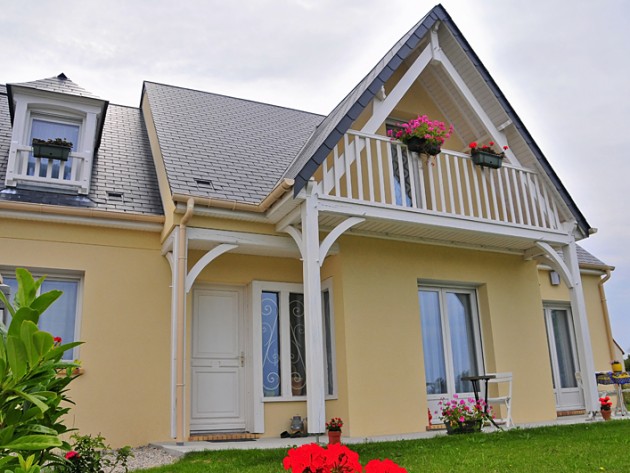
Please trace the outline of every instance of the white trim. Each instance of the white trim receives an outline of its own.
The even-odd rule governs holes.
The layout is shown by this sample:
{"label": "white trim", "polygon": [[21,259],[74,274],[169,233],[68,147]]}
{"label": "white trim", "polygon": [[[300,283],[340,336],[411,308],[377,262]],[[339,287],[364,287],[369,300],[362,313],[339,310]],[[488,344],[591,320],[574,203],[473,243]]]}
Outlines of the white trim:
{"label": "white trim", "polygon": [[[13,98],[15,102],[13,126],[5,182],[7,186],[13,187],[23,182],[45,188],[52,187],[77,190],[79,194],[85,195],[89,193],[95,143],[97,138],[99,120],[101,120],[102,106],[105,102],[99,99],[78,97],[14,86],[13,91]],[[17,168],[19,158],[18,154],[31,149],[30,134],[33,118],[42,118],[59,122],[71,123],[79,126],[79,143],[75,143],[75,151],[70,155],[81,161],[76,164],[80,175],[73,176],[73,180],[67,181],[60,179],[53,180],[26,175]]]}
{"label": "white trim", "polygon": [[[365,221],[365,218],[351,217],[346,220],[338,224],[324,239],[319,248],[319,262],[321,268],[328,252],[336,240],[346,231],[356,225]],[[289,234],[289,230],[294,230],[297,232],[293,227],[288,227],[285,229]]]}
{"label": "white trim", "polygon": [[196,279],[202,270],[218,257],[227,252],[238,247],[238,245],[230,244],[220,244],[202,256],[193,267],[188,272],[186,276],[185,291],[189,293]]}

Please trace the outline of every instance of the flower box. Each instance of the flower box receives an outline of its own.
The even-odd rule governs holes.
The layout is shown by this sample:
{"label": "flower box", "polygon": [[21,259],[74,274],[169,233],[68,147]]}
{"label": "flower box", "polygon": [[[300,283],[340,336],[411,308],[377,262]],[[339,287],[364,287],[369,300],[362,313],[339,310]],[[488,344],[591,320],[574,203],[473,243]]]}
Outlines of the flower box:
{"label": "flower box", "polygon": [[448,435],[462,434],[480,432],[482,428],[483,420],[467,420],[463,422],[458,422],[454,425],[450,422],[445,422],[446,429]]}
{"label": "flower box", "polygon": [[473,163],[480,166],[495,169],[501,168],[504,155],[502,154],[498,154],[479,149],[474,149],[471,151],[471,155]]}
{"label": "flower box", "polygon": [[33,151],[33,156],[40,158],[57,159],[65,162],[68,158],[72,147],[72,143],[67,142],[60,140],[55,140],[55,143],[50,140],[46,141],[37,139],[33,139],[32,143]]}

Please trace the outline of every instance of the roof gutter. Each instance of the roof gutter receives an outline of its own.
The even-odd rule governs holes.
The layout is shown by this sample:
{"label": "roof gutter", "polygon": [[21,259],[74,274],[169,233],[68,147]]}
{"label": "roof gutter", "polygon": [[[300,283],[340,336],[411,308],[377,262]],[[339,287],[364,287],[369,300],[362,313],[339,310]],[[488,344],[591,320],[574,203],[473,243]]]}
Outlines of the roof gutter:
{"label": "roof gutter", "polygon": [[176,203],[188,203],[189,199],[193,199],[194,203],[201,206],[260,213],[264,213],[288,191],[292,189],[295,181],[292,179],[285,178],[279,182],[276,186],[260,203],[256,204],[236,201],[234,200],[211,198],[178,194],[173,194],[173,201]]}
{"label": "roof gutter", "polygon": [[38,204],[24,202],[4,201],[0,201],[0,211],[4,210],[29,213],[34,215],[34,219],[37,219],[37,215],[52,215],[76,217],[90,219],[98,219],[115,221],[164,224],[164,215],[155,215],[135,214],[102,210],[90,208],[65,207],[56,205]]}
{"label": "roof gutter", "polygon": [[611,270],[607,268],[605,271],[605,276],[598,282],[598,286],[600,297],[602,309],[602,313],[609,347],[610,360],[615,360],[615,343],[612,335],[612,331],[610,323],[609,313],[607,305],[607,302],[603,285],[610,279],[611,275]]}

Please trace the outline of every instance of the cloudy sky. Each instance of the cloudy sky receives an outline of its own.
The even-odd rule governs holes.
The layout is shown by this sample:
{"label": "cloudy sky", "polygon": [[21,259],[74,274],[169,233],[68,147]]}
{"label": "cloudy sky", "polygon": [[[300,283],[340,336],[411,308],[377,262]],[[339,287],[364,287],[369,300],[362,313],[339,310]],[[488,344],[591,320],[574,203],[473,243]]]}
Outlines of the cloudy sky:
{"label": "cloudy sky", "polygon": [[[113,103],[138,106],[143,79],[235,96],[325,114],[333,108],[399,38],[436,4],[429,0],[405,0],[106,0],[24,1],[0,0],[0,65],[0,83],[29,81],[64,73],[81,86]],[[627,222],[630,186],[630,78],[630,0],[526,0],[443,0],[443,4],[540,146],[592,227],[600,229],[597,234],[580,244],[616,269],[606,287],[614,334],[624,349],[630,350],[630,229]]]}

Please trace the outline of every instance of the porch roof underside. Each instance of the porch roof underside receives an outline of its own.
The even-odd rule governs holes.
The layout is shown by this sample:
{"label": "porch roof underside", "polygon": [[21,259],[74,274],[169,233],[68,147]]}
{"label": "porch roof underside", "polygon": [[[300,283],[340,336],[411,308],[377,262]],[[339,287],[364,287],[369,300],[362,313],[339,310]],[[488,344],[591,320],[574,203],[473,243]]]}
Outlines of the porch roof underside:
{"label": "porch roof underside", "polygon": [[[394,46],[328,116],[324,119],[285,174],[285,177],[295,178],[294,194],[297,195],[359,116],[372,101],[381,88],[403,62],[412,60],[426,43],[431,30],[439,22],[447,27],[448,35],[440,32],[440,38],[448,40],[442,46],[460,74],[467,82],[495,125],[499,126],[509,120],[513,125],[506,133],[511,143],[515,142],[517,149],[512,148],[518,156],[531,156],[532,163],[523,163],[537,168],[546,174],[585,236],[589,234],[590,226],[516,113],[446,11],[441,5],[437,5],[405,35]],[[464,142],[476,133],[475,139],[479,137],[478,128],[458,106],[458,91],[449,85],[439,70],[435,70],[421,81],[424,87],[437,97],[449,97],[451,105],[443,110],[450,122],[466,123],[468,131],[460,135]]]}
{"label": "porch roof underside", "polygon": [[429,212],[424,212],[413,209],[384,209],[352,204],[341,204],[337,201],[327,201],[322,199],[317,203],[320,214],[319,222],[321,231],[330,231],[350,216],[363,217],[365,221],[354,226],[344,234],[356,235],[446,246],[455,246],[499,252],[522,253],[534,247],[537,241],[546,242],[555,247],[568,243],[570,237],[565,233],[520,225],[504,224],[447,216]]}

